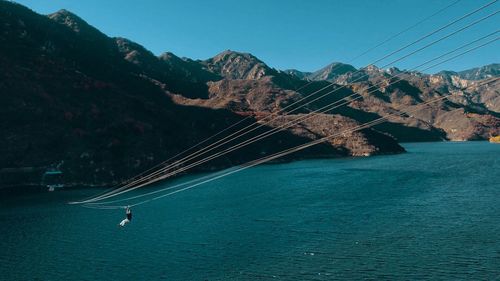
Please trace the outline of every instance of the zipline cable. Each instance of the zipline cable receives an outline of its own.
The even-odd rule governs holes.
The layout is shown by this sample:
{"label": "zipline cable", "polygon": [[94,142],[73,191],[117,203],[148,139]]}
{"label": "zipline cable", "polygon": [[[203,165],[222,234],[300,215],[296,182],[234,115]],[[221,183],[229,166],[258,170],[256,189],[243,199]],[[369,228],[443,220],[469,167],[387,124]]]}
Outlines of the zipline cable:
{"label": "zipline cable", "polygon": [[[307,146],[303,146],[274,156],[266,158],[242,167],[239,169],[229,172],[225,175],[221,175],[184,188],[179,190],[174,191],[157,197],[143,201],[130,205],[130,207],[135,207],[147,203],[181,192],[195,187],[200,185],[223,177],[252,167],[275,159],[294,152],[316,145],[325,141],[329,139],[343,134],[350,133],[363,129],[368,128],[371,126],[385,122],[384,120],[389,118],[399,116],[393,113],[393,115],[381,117],[381,120],[375,120],[364,125],[347,132],[343,132],[336,135],[329,136],[309,144]],[[448,98],[448,96],[444,96],[430,101],[422,104],[420,104],[424,106],[429,104],[435,102]],[[403,114],[407,114],[418,110],[420,108],[406,112],[401,113]],[[125,206],[117,206],[122,208]]]}
{"label": "zipline cable", "polygon": [[[412,45],[417,43],[444,29],[461,20],[491,5],[496,2],[498,1],[496,0],[491,2],[490,2],[475,10],[453,21],[422,37],[416,40],[393,52],[374,62],[378,62],[395,54],[411,46]],[[187,161],[186,157],[182,159],[173,163],[174,164],[163,168],[159,171],[155,172],[150,175],[146,176],[148,178],[164,171],[178,164],[182,161]],[[111,194],[124,189],[144,180],[145,179],[138,179],[140,180],[130,182],[123,187],[119,188],[114,191],[113,191],[108,194]],[[266,123],[262,124],[260,124],[257,128],[261,127],[273,120],[271,120]],[[243,129],[227,137],[229,137],[238,133],[246,128]],[[348,85],[345,85],[341,87],[336,89],[336,91],[346,86]],[[102,198],[101,196],[98,196],[93,199],[97,199]],[[229,141],[227,141],[217,147],[219,147]],[[219,142],[216,142],[211,145],[212,146]],[[311,94],[306,97],[308,97],[312,96],[312,94]],[[323,97],[327,95],[327,94],[323,95],[321,96]],[[313,101],[311,101],[306,104],[308,104]],[[193,156],[193,157],[197,157],[197,155]],[[240,135],[236,138],[241,137]],[[356,80],[352,82],[350,83],[352,83],[356,81]],[[418,51],[420,50],[413,52],[414,53]],[[334,84],[327,86],[328,87],[332,85]],[[357,79],[360,80],[361,78]],[[322,90],[321,88],[319,91]],[[316,101],[317,99],[313,100]],[[290,104],[288,107],[291,106]],[[252,131],[255,130],[254,128]],[[203,149],[207,150],[206,148]],[[191,157],[191,158],[189,160],[193,158]],[[390,62],[393,63],[395,62]],[[295,110],[298,108],[294,109]]]}
{"label": "zipline cable", "polygon": [[[249,127],[244,128],[239,131],[232,134],[198,151],[175,162],[148,176],[152,176],[191,160],[195,158],[205,154],[221,146],[237,139],[266,125],[270,123],[280,117],[276,117],[270,120],[269,120],[264,123],[260,123],[260,125],[235,137],[225,141],[223,140],[228,138],[248,128]],[[500,11],[497,11],[462,28],[428,44],[427,45],[412,52],[406,55],[383,66],[382,68],[395,63],[420,51],[426,48],[450,37],[495,15]],[[316,101],[328,95],[341,89],[346,87],[348,85],[344,85],[334,90],[320,96],[312,100],[289,112],[290,113],[306,105]],[[352,83],[358,81],[366,77],[366,74],[351,82]],[[138,182],[133,182],[124,187],[125,188],[131,186]],[[427,39],[427,35],[423,37]],[[144,179],[140,179],[137,181],[141,181]],[[403,50],[403,47],[398,50]],[[254,124],[248,126],[250,127],[254,125]],[[390,56],[385,56],[386,58]],[[330,85],[326,87],[330,87]],[[311,95],[307,96],[310,97]],[[222,143],[219,142],[223,141]]]}
{"label": "zipline cable", "polygon": [[396,80],[396,82],[397,82],[397,81]]}
{"label": "zipline cable", "polygon": [[[131,205],[132,206],[136,206],[169,195],[188,189],[192,188],[199,185],[234,173],[242,170],[277,158],[312,146],[324,142],[333,137],[356,131],[370,127],[383,122],[390,117],[400,115],[408,115],[409,112],[401,112],[398,114],[391,114],[366,123],[339,133],[322,138],[303,145],[298,146],[278,153],[255,160],[243,165],[239,169],[227,172],[187,187],[161,196]],[[498,37],[479,46],[473,48],[432,66],[433,67],[437,66],[450,60],[497,41]],[[426,105],[433,102],[446,98],[451,95],[446,95],[446,96],[422,103],[416,106]],[[482,83],[472,85],[466,88],[474,86],[478,87],[499,79],[498,77],[492,79],[492,81],[485,81]],[[108,208],[121,208],[124,206],[102,206]],[[165,189],[158,191],[153,192],[156,193],[167,190]],[[130,197],[125,200],[131,199]],[[146,194],[151,195],[152,193]]]}
{"label": "zipline cable", "polygon": [[[292,148],[285,151],[250,162],[237,169],[217,176],[187,187],[150,199],[139,202],[131,205],[109,206],[93,206],[89,204],[81,205],[88,208],[103,209],[120,209],[128,207],[126,206],[133,207],[138,206],[152,201],[184,191],[200,185],[226,176],[249,168],[272,160],[283,156],[312,146],[323,142],[331,138],[360,130],[385,122],[388,118],[403,115],[407,115],[412,112],[420,109],[418,107],[446,99],[454,94],[451,94],[428,101],[415,106],[414,110],[398,113],[400,114],[391,114],[355,127],[337,134],[331,135],[307,144]],[[479,87],[500,79],[500,77],[494,77],[490,81],[464,88],[461,90],[474,86]],[[148,195],[162,191],[167,189],[162,189],[148,194]]]}
{"label": "zipline cable", "polygon": [[[154,166],[146,170],[122,183],[125,184],[149,172],[162,166],[181,155],[203,144],[227,131],[248,120],[253,116],[250,115],[230,126],[209,137],[186,149],[182,151]],[[457,0],[444,7],[414,24],[395,34],[374,46],[371,47],[355,57],[351,59],[347,62],[348,64],[354,61],[379,47],[391,41],[401,35],[416,27],[439,14],[455,5],[462,0]],[[317,81],[313,80],[298,88],[293,91],[297,92],[306,88]],[[340,64],[331,69],[333,70],[340,67]]]}
{"label": "zipline cable", "polygon": [[[251,138],[243,142],[207,157],[194,163],[188,165],[179,169],[168,174],[168,176],[172,176],[188,169],[209,161],[223,155],[267,137],[275,134],[309,119],[315,116],[315,114],[327,112],[352,102],[353,101],[362,98],[362,96],[356,93],[355,93],[342,99],[322,107],[312,112],[293,120],[272,129],[271,130]],[[406,75],[404,72],[399,74],[392,77],[395,78]],[[384,80],[378,84],[372,86],[367,89],[369,89],[385,83]],[[418,66],[420,67],[433,61],[431,60],[425,63]],[[499,32],[500,31],[495,31],[495,32],[486,36],[486,37],[490,36]],[[390,84],[391,85],[403,80],[403,78]],[[368,94],[378,90],[379,89],[375,89],[367,93]],[[344,103],[336,104],[342,100],[346,100]],[[418,68],[415,68],[408,71],[416,70]],[[353,97],[357,95],[359,97]],[[426,69],[422,70],[425,71]]]}
{"label": "zipline cable", "polygon": [[[245,170],[252,167],[275,159],[283,156],[290,153],[296,152],[297,147],[293,149],[288,149],[282,152],[268,156],[255,160],[243,165],[239,168],[230,172],[222,174],[189,186],[178,190],[136,203],[133,204],[109,206],[98,204],[91,203],[87,204],[81,205],[86,208],[99,209],[122,209],[128,207],[133,207],[137,206],[160,199],[183,191],[191,189],[195,187],[232,174],[241,171]],[[390,116],[386,116],[344,131],[338,135],[344,135],[365,128],[364,126],[368,126],[373,123],[374,124],[379,120],[383,118],[387,118]],[[420,104],[419,106],[425,105],[429,103],[444,99],[446,97],[440,97],[440,98],[425,102]],[[317,142],[323,139],[321,139],[310,143],[306,144],[310,146],[304,147],[306,148],[322,142]],[[400,114],[406,114],[409,112],[400,112]],[[330,135],[329,138],[335,137],[336,135]],[[162,189],[154,192],[166,191]],[[171,187],[166,188],[171,190]],[[146,194],[150,196],[150,193]]]}
{"label": "zipline cable", "polygon": [[[397,59],[386,65],[384,67],[393,63],[399,61],[435,44],[456,34],[497,14],[500,11],[497,11],[471,23],[466,26],[459,29],[449,34],[426,45],[398,59]],[[262,134],[242,143],[245,144],[249,144],[253,140],[265,134],[269,134],[272,131],[277,132],[280,128],[279,127],[273,129],[270,131]],[[196,162],[196,165],[201,164],[214,158],[216,158],[212,156]],[[138,182],[144,181],[155,176],[159,174],[159,171],[148,176]],[[234,149],[229,148],[224,151],[214,154],[216,155],[220,155],[220,153],[233,151]],[[194,166],[193,163],[186,168],[184,167],[178,170],[183,171]],[[106,196],[111,196],[114,194],[110,194],[96,199],[102,200],[102,199],[110,198]],[[325,108],[323,107],[318,110],[312,112],[307,115],[311,115]],[[88,200],[84,203],[95,201],[96,200]],[[238,143],[237,147],[241,147],[243,145]],[[418,66],[419,67],[425,64],[430,63],[428,62],[425,63]],[[352,95],[345,98],[348,98],[357,94]],[[491,34],[499,32],[497,31]],[[178,172],[173,173],[177,174]],[[478,40],[472,41],[474,42]],[[232,149],[229,151],[227,150]]]}

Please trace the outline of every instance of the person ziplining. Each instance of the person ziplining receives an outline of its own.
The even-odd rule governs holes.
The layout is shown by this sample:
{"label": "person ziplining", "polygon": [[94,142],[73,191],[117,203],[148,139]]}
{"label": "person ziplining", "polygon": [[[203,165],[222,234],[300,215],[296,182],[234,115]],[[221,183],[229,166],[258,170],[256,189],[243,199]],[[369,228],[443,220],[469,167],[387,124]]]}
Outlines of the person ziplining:
{"label": "person ziplining", "polygon": [[124,227],[127,223],[131,222],[132,218],[132,213],[129,206],[127,206],[126,211],[126,215],[125,219],[122,220],[119,224],[120,227]]}

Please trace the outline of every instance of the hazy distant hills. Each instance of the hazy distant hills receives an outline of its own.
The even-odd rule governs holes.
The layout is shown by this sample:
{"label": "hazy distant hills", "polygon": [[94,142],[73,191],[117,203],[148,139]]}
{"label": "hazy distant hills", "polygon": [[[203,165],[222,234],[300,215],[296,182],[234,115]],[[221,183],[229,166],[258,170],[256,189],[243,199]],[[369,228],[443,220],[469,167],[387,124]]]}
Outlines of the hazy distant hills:
{"label": "hazy distant hills", "polygon": [[[228,50],[206,60],[180,58],[169,52],[156,56],[141,45],[124,38],[110,38],[66,9],[43,17],[20,5],[6,1],[0,1],[0,132],[0,185],[38,183],[42,172],[49,166],[59,164],[64,173],[67,184],[104,185],[123,180],[160,162],[249,116],[236,129],[258,122],[264,126],[231,144],[290,123],[323,106],[355,93],[358,98],[332,111],[307,116],[305,120],[270,137],[201,166],[204,171],[233,165],[351,128],[384,115],[415,107],[418,103],[440,95],[455,93],[453,98],[369,129],[336,137],[328,143],[289,156],[286,160],[314,157],[334,157],[403,152],[397,141],[469,140],[485,138],[499,131],[500,97],[498,85],[477,87],[462,91],[461,87],[474,85],[474,81],[498,75],[498,64],[460,72],[443,72],[436,75],[409,73],[396,69],[383,70],[373,66],[358,70],[348,64],[334,63],[312,73],[291,70],[281,71],[270,67],[253,55]],[[306,96],[317,91],[325,97],[300,108],[291,105]],[[395,74],[405,74],[405,80],[389,86]],[[335,93],[325,94],[335,88]]]}
{"label": "hazy distant hills", "polygon": [[[337,78],[346,74],[361,71],[352,66],[352,65],[336,62],[330,64],[323,68],[314,72],[304,72],[294,69],[284,70],[284,72],[300,79],[313,80],[319,81],[322,80],[327,80],[332,82],[336,82]],[[469,80],[480,80],[500,76],[500,64],[496,63],[488,65],[458,72],[450,71],[442,71],[437,74],[449,78],[452,76],[456,76],[462,79]],[[384,71],[392,75],[401,71],[396,68],[390,68]]]}
{"label": "hazy distant hills", "polygon": [[500,64],[496,63],[488,65],[458,72],[448,71],[438,73],[445,76],[456,76],[462,79],[469,80],[479,80],[494,77],[500,76]]}

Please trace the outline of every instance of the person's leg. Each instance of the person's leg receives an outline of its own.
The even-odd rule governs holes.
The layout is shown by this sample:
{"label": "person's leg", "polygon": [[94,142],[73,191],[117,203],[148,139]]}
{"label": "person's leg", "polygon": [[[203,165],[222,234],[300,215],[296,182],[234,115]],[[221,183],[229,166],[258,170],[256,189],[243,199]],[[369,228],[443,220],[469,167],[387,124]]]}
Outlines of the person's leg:
{"label": "person's leg", "polygon": [[130,221],[126,218],[127,219],[122,220],[119,225],[122,227],[126,225],[125,224],[129,222]]}

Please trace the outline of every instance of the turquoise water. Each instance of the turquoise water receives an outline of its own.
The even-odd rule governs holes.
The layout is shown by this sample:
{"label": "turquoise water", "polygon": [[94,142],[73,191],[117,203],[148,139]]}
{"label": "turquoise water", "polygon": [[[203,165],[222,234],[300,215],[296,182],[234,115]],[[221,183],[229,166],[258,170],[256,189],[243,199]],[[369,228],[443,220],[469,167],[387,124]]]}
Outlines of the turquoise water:
{"label": "turquoise water", "polygon": [[302,161],[286,164],[260,166],[134,209],[134,221],[122,230],[116,225],[124,216],[123,211],[92,210],[63,204],[69,200],[80,199],[97,191],[82,190],[32,194],[2,195],[0,202],[0,279],[5,280],[294,280],[383,279],[414,280],[418,279],[487,280],[500,279],[500,146],[484,142],[442,143],[406,144],[408,154],[351,159]]}

